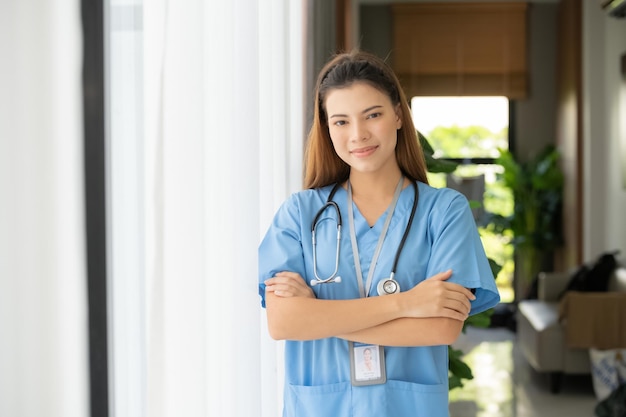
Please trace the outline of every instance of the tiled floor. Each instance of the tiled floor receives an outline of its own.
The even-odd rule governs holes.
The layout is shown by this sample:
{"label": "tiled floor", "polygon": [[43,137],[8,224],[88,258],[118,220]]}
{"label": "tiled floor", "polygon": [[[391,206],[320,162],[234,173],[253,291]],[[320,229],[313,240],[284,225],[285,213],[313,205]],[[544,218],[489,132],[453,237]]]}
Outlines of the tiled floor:
{"label": "tiled floor", "polygon": [[562,381],[561,392],[557,394],[550,393],[548,376],[536,373],[527,364],[517,348],[515,333],[503,328],[485,329],[470,328],[462,335],[453,347],[462,349],[465,354],[465,360],[472,369],[475,378],[466,382],[464,387],[453,390],[450,394],[450,417],[552,417],[557,416],[580,417],[594,417],[594,408],[597,403],[590,376],[565,376]]}

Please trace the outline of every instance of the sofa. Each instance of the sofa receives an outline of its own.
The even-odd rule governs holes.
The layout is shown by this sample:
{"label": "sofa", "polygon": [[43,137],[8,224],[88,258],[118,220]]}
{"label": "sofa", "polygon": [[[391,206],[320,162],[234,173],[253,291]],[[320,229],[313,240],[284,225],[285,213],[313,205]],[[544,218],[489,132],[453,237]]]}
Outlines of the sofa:
{"label": "sofa", "polygon": [[564,374],[591,374],[589,348],[606,349],[626,348],[626,269],[624,262],[618,262],[609,279],[607,291],[599,292],[564,291],[570,282],[573,272],[543,272],[538,275],[537,290],[537,298],[520,301],[516,310],[517,332],[517,341],[524,357],[535,371],[550,374],[550,388],[553,393],[559,393],[562,378]]}

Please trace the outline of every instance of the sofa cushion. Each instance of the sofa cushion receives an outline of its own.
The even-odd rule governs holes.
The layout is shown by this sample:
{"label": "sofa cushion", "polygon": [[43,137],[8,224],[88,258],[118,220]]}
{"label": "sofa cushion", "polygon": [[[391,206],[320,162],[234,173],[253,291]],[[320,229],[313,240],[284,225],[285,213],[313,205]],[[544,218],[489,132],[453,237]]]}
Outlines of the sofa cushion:
{"label": "sofa cushion", "polygon": [[558,321],[558,304],[545,302],[538,300],[523,300],[518,305],[518,341],[523,354],[534,368],[540,371],[562,371],[564,365],[563,361],[564,337],[562,328]]}
{"label": "sofa cushion", "polygon": [[558,303],[554,302],[545,302],[538,300],[524,300],[518,304],[519,313],[525,317],[536,331],[540,332],[545,331],[552,327],[559,325],[559,310]]}

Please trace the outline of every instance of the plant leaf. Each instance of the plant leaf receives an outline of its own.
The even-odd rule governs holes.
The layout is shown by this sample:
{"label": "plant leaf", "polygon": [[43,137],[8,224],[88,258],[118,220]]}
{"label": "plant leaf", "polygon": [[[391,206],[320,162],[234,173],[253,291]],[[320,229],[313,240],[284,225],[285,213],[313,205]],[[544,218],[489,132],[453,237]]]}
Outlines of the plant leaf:
{"label": "plant leaf", "polygon": [[435,173],[451,173],[455,171],[459,163],[452,161],[443,159],[435,158],[434,155],[434,150],[426,138],[421,132],[417,131],[418,137],[423,150],[427,168],[428,172]]}
{"label": "plant leaf", "polygon": [[491,318],[493,314],[494,310],[493,309],[489,309],[483,312],[468,317],[465,322],[464,326],[470,326],[482,328],[488,328],[491,323]]}

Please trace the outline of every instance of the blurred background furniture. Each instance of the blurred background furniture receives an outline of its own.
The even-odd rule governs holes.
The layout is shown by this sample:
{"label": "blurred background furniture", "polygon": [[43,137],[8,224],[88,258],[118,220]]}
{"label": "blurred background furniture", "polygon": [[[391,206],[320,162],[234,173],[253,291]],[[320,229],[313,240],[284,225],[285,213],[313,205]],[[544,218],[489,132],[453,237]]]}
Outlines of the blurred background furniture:
{"label": "blurred background furniture", "polygon": [[603,349],[626,348],[626,270],[624,262],[620,262],[609,278],[608,292],[584,292],[570,291],[560,298],[572,277],[572,272],[541,272],[538,277],[538,298],[519,301],[517,312],[517,337],[522,352],[527,361],[537,372],[550,372],[551,382],[551,391],[555,393],[559,392],[562,374],[591,374],[589,348]]}

